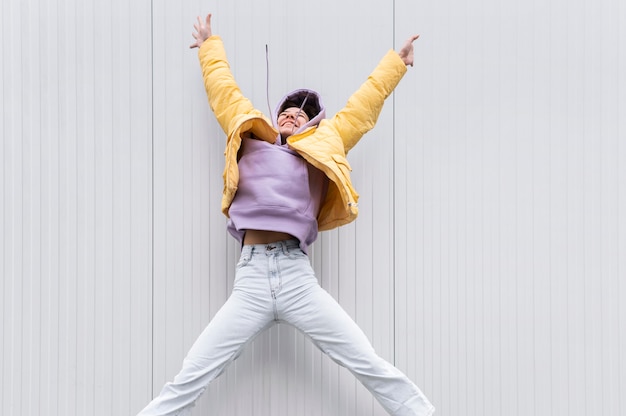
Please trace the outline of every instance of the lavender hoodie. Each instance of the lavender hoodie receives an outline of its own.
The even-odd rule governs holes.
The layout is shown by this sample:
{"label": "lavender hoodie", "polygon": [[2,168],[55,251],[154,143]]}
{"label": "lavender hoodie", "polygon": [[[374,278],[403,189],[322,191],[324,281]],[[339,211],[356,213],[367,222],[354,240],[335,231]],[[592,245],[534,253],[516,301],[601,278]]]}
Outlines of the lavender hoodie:
{"label": "lavender hoodie", "polygon": [[[274,144],[251,137],[244,138],[240,149],[238,166],[240,175],[237,191],[229,210],[228,231],[242,243],[246,229],[254,229],[289,233],[298,239],[302,250],[308,254],[308,247],[316,240],[318,232],[317,216],[328,187],[328,180],[323,173],[308,163],[296,152],[282,143],[280,135]],[[325,108],[317,92],[305,89],[298,89],[284,96],[277,104],[272,122],[277,129],[277,116],[287,107],[301,107],[310,118],[309,122],[294,131],[294,136],[318,125],[325,116]]]}

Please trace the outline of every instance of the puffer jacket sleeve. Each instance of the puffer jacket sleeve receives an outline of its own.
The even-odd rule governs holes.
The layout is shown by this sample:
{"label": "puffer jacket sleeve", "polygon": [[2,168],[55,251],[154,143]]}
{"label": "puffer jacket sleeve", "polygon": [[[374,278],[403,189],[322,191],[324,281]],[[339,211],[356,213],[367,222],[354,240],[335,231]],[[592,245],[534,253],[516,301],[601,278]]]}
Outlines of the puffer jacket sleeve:
{"label": "puffer jacket sleeve", "polygon": [[385,100],[393,91],[407,71],[406,66],[396,51],[390,50],[381,60],[369,77],[349,99],[345,107],[341,110],[330,120],[330,124],[342,139],[346,153],[357,143],[364,134],[373,128],[380,114]]}
{"label": "puffer jacket sleeve", "polygon": [[214,35],[204,41],[199,50],[199,58],[208,99],[211,109],[214,113],[218,122],[226,134],[230,134],[237,116],[252,114],[258,116],[263,116],[259,111],[254,109],[253,105],[242,93],[235,80],[230,68],[222,41],[219,36]]}

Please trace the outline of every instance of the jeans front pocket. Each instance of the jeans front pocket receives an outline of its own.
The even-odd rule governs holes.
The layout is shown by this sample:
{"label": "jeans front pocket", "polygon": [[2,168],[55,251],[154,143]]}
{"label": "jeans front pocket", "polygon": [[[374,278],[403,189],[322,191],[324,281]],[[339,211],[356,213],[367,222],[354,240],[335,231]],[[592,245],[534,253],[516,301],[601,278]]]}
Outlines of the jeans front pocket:
{"label": "jeans front pocket", "polygon": [[237,264],[236,267],[237,270],[242,268],[248,265],[251,260],[252,256],[252,248],[250,247],[244,246]]}

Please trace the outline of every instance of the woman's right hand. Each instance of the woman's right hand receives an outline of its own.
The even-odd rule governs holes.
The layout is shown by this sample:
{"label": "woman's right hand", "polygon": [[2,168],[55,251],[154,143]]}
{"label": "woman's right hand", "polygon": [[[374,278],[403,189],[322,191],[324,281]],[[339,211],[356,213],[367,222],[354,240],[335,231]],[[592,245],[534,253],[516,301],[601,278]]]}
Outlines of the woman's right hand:
{"label": "woman's right hand", "polygon": [[203,23],[199,16],[197,18],[197,23],[194,24],[194,29],[196,30],[192,34],[196,41],[190,45],[190,48],[200,47],[205,40],[212,36],[211,25],[211,16],[210,12]]}

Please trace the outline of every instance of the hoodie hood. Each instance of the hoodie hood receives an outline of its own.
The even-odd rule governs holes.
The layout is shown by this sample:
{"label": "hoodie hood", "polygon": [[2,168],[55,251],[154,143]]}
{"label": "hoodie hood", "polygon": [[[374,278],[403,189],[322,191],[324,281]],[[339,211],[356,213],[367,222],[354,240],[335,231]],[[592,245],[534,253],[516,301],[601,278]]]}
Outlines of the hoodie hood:
{"label": "hoodie hood", "polygon": [[277,120],[278,116],[285,108],[294,107],[302,108],[302,111],[306,113],[309,118],[309,122],[301,126],[292,133],[296,134],[303,131],[312,126],[318,125],[325,116],[325,107],[322,102],[320,95],[315,91],[307,89],[298,89],[289,93],[282,98],[277,105],[274,113],[273,126],[278,129]]}

